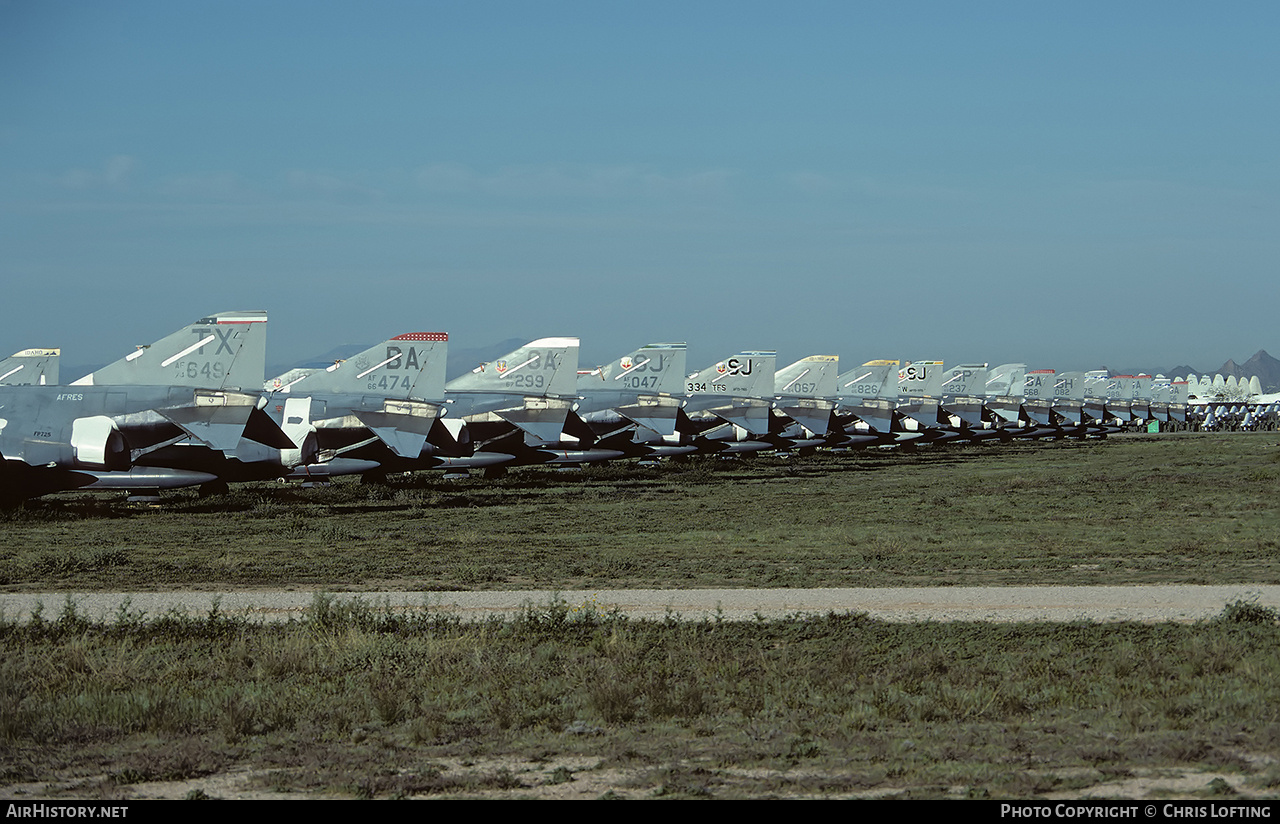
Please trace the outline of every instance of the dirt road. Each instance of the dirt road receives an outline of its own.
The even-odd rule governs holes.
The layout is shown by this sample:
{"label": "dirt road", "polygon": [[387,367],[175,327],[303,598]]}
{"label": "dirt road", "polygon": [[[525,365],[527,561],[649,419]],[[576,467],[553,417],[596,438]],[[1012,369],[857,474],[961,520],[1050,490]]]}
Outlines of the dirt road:
{"label": "dirt road", "polygon": [[[853,611],[893,621],[1194,621],[1218,615],[1229,602],[1245,601],[1280,610],[1280,586],[1243,584],[1226,586],[992,587],[773,589],[611,590],[562,591],[344,592],[325,595],[339,601],[358,600],[371,607],[406,612],[433,611],[475,618],[498,614],[511,614],[560,602],[570,610],[617,611],[635,618],[660,618],[745,620]],[[269,621],[301,618],[322,594],[314,591],[241,591],[223,592],[45,593],[0,593],[0,614],[6,620],[28,620],[37,608],[47,620],[61,616],[70,600],[78,614],[95,619],[111,619],[124,611],[154,617],[172,612],[194,616],[208,615],[213,608],[229,616],[247,616]]]}

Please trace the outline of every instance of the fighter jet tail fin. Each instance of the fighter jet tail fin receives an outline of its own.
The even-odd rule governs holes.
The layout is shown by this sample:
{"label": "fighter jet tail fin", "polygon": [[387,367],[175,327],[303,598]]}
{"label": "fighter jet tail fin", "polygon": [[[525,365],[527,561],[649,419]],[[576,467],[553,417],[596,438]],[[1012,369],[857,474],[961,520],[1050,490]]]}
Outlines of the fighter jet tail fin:
{"label": "fighter jet tail fin", "polygon": [[938,397],[942,392],[942,385],[944,374],[942,361],[907,361],[900,367],[898,375],[898,395],[909,397]]}
{"label": "fighter jet tail fin", "polygon": [[148,346],[141,346],[125,357],[75,381],[71,385],[163,385],[201,388],[261,390],[265,368],[266,313],[261,311],[222,312],[203,318]]}
{"label": "fighter jet tail fin", "polygon": [[576,396],[579,344],[579,338],[561,337],[550,337],[533,341],[502,358],[481,365],[448,383],[447,388],[449,392],[480,392],[518,394],[529,396]]}
{"label": "fighter jet tail fin", "polygon": [[1025,390],[1026,378],[1026,365],[1018,363],[1001,364],[989,370],[986,380],[983,394],[990,397],[1021,397]]}
{"label": "fighter jet tail fin", "polygon": [[686,363],[686,343],[651,343],[606,365],[579,375],[578,386],[584,390],[596,389],[656,395],[683,395]]}
{"label": "fighter jet tail fin", "polygon": [[0,385],[57,385],[59,378],[59,367],[60,349],[25,349],[0,362]]}
{"label": "fighter jet tail fin", "polygon": [[879,398],[892,396],[896,398],[896,382],[896,374],[901,362],[894,360],[872,360],[837,377],[835,394],[842,398],[873,400]]}
{"label": "fighter jet tail fin", "polygon": [[409,333],[396,336],[345,360],[339,361],[324,369],[294,370],[267,382],[266,390],[294,395],[320,393],[376,395],[388,398],[438,400],[444,397],[448,334],[434,333]]}
{"label": "fighter jet tail fin", "polygon": [[964,397],[979,395],[984,395],[986,390],[985,383],[988,376],[988,363],[979,364],[960,364],[945,370],[940,387],[940,392],[943,396]]}
{"label": "fighter jet tail fin", "polygon": [[775,396],[794,396],[810,398],[828,398],[836,395],[839,362],[838,356],[826,355],[811,355],[775,373]]}
{"label": "fighter jet tail fin", "polygon": [[775,375],[776,351],[745,351],[712,365],[690,377],[686,388],[690,394],[725,395],[747,398],[767,398],[773,396]]}

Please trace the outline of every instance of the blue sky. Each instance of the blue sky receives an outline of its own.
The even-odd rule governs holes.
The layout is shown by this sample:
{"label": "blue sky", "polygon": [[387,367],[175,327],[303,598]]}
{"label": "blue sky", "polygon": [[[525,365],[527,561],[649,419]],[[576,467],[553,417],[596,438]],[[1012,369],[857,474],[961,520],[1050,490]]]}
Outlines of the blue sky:
{"label": "blue sky", "polygon": [[781,365],[812,353],[839,354],[847,367],[874,357],[1027,363],[1033,368],[1217,366],[1265,347],[1280,355],[1275,319],[1280,302],[1280,7],[1272,3],[1041,3],[191,2],[0,0],[0,277],[6,293],[2,347],[61,346],[67,363],[105,362],[213,310],[268,309],[271,362],[298,363],[341,343],[369,343],[406,331],[449,331],[453,347],[478,347],[509,338],[576,334],[593,364],[656,340],[688,340],[691,371],[739,349],[777,348]]}

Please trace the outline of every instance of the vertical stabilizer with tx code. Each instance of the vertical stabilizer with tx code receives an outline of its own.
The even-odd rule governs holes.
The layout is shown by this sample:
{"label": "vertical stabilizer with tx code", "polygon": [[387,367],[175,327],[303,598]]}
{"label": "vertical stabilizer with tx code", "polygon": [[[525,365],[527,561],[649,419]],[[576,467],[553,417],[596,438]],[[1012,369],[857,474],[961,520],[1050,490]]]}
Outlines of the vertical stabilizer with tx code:
{"label": "vertical stabilizer with tx code", "polygon": [[203,318],[148,346],[142,346],[119,360],[75,381],[70,385],[169,386],[260,391],[264,381],[267,314],[261,311],[222,312]]}

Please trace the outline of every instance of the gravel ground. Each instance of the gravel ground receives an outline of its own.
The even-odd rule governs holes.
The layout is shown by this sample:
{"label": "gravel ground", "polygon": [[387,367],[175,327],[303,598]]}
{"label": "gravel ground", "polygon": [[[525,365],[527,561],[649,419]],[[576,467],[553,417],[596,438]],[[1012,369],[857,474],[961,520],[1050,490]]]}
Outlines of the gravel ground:
{"label": "gravel ground", "polygon": [[[1244,600],[1280,610],[1280,586],[1243,584],[1210,586],[996,587],[773,589],[611,590],[579,591],[355,592],[334,593],[337,601],[358,600],[371,607],[410,612],[426,610],[477,618],[498,614],[514,614],[561,600],[570,609],[616,610],[636,618],[663,618],[670,615],[691,621],[718,616],[728,621],[853,611],[892,621],[1193,621],[1216,616],[1228,603]],[[215,604],[222,614],[278,621],[301,617],[317,596],[315,591],[239,591],[225,592],[45,593],[0,593],[0,618],[27,621],[38,606],[47,620],[62,615],[69,598],[78,613],[92,619],[112,619],[123,609],[152,618],[172,612],[195,616],[207,616]]]}

